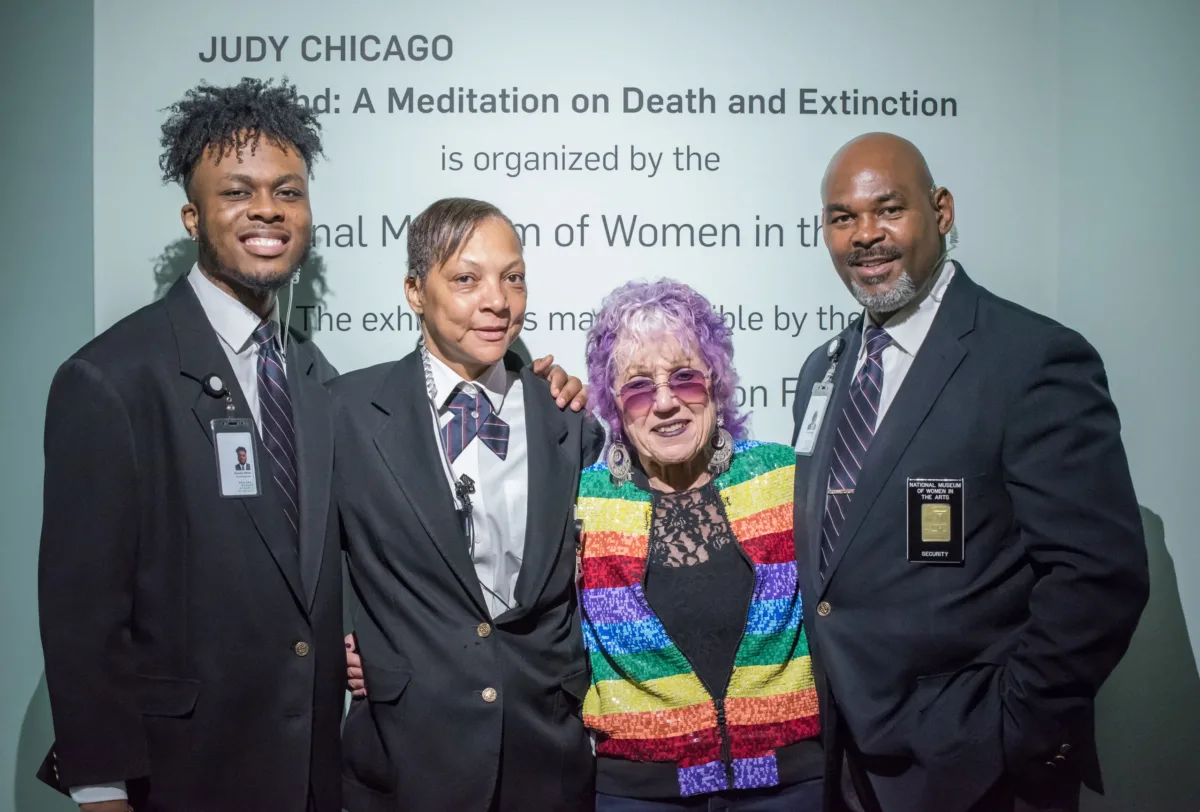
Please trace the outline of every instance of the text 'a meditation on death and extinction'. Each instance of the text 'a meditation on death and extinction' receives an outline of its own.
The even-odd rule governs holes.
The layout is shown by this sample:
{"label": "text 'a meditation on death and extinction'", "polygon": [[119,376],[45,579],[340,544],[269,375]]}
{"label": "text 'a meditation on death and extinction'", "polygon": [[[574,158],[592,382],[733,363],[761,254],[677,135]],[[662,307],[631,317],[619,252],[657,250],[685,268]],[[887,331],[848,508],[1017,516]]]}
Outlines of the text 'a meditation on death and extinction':
{"label": "text 'a meditation on death and extinction'", "polygon": [[[842,88],[832,91],[809,87],[765,93],[732,94],[722,100],[702,87],[675,93],[650,92],[639,87],[623,87],[618,95],[601,92],[567,93],[532,91],[515,86],[479,90],[473,87],[451,86],[440,92],[424,92],[416,87],[361,87],[354,96],[351,114],[493,114],[526,115],[571,113],[578,114],[683,115],[778,115],[880,117],[958,117],[958,98],[924,93],[917,89],[889,89],[879,93]],[[328,88],[314,95],[314,99],[341,98]],[[321,112],[340,112],[340,107]]]}

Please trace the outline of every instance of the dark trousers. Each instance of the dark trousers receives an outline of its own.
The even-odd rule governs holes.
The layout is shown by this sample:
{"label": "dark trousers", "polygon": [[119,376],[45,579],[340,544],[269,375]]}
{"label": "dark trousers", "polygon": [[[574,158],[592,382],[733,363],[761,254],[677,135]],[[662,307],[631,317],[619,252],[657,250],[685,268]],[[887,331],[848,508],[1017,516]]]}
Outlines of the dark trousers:
{"label": "dark trousers", "polygon": [[[970,812],[1079,812],[1080,792],[1078,783],[1072,782],[1046,786],[1035,790],[1031,788],[1020,788],[1006,775],[986,792],[983,798],[971,808]],[[837,789],[842,803],[841,812],[886,812],[875,798],[866,775],[847,753],[843,760],[842,779]]]}
{"label": "dark trousers", "polygon": [[813,779],[784,787],[714,793],[690,798],[652,800],[597,794],[595,812],[821,812],[822,806],[823,783],[821,779]]}
{"label": "dark trousers", "polygon": [[1002,778],[970,812],[1079,812],[1080,792],[1078,783],[1054,785],[1036,789],[1028,788],[1018,788],[1010,779]]}

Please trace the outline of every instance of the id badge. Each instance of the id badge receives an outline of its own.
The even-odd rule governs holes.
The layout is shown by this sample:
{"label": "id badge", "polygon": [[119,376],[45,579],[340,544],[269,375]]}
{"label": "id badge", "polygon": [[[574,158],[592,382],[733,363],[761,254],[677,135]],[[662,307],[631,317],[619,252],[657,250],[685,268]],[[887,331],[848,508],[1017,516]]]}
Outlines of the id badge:
{"label": "id badge", "polygon": [[253,421],[247,418],[224,418],[211,421],[217,468],[218,488],[221,496],[227,498],[245,498],[258,496],[262,493],[255,439],[256,430]]}
{"label": "id badge", "polygon": [[795,454],[807,456],[812,454],[832,392],[832,384],[824,382],[819,382],[813,385],[812,393],[804,414],[795,446]]}
{"label": "id badge", "polygon": [[964,479],[907,478],[907,553],[909,562],[935,564],[962,564],[965,556],[965,520],[963,508]]}

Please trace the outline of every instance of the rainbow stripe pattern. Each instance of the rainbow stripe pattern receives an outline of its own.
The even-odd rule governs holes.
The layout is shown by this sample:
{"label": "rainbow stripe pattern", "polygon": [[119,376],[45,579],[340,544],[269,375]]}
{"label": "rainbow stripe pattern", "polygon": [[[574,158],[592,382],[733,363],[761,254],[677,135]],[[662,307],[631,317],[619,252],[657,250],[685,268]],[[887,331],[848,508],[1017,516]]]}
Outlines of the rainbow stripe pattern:
{"label": "rainbow stripe pattern", "polygon": [[749,441],[736,443],[730,468],[715,481],[731,529],[754,566],[755,585],[747,620],[724,701],[717,701],[707,692],[650,607],[642,588],[648,553],[653,496],[630,482],[616,486],[601,462],[583,471],[576,515],[582,521],[580,587],[582,624],[593,678],[584,703],[584,722],[597,733],[597,754],[640,761],[675,761],[681,797],[723,790],[776,786],[779,782],[774,750],[819,733],[818,707],[798,585],[793,536],[794,450],[788,446]]}

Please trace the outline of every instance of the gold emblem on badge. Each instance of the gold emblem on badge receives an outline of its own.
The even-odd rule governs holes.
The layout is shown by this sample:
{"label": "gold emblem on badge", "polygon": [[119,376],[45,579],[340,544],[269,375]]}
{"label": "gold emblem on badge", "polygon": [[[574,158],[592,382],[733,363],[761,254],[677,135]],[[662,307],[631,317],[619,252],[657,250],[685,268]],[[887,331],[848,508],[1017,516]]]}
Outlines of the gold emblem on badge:
{"label": "gold emblem on badge", "polygon": [[951,510],[948,504],[926,503],[921,506],[921,533],[923,542],[951,542]]}

